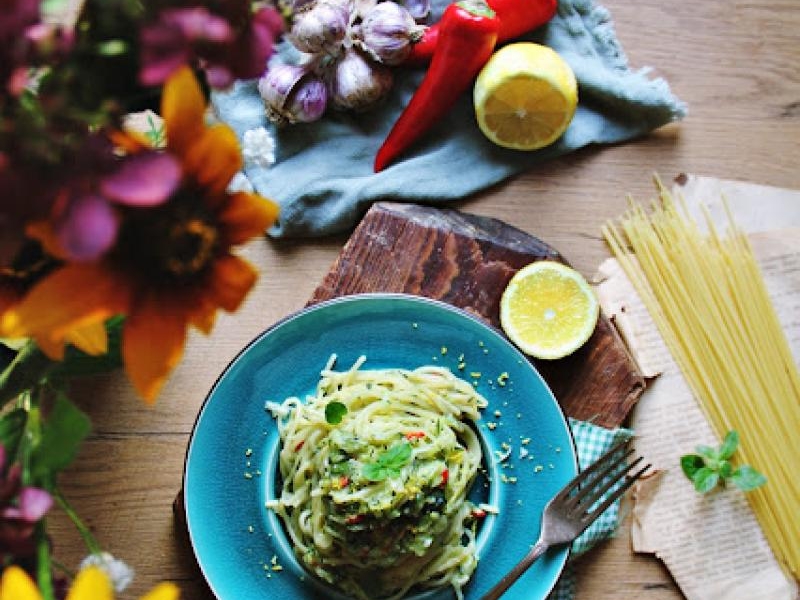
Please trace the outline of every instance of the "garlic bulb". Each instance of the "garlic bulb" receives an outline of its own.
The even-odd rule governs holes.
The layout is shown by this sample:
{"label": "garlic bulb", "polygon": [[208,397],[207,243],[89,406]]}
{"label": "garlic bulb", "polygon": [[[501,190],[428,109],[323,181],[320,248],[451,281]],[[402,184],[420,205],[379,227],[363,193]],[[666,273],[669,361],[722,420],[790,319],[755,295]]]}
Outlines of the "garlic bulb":
{"label": "garlic bulb", "polygon": [[360,51],[354,47],[347,49],[342,57],[336,62],[330,81],[331,100],[336,108],[347,110],[362,111],[369,108],[387,95],[393,84],[392,72],[385,66],[370,60]]}
{"label": "garlic bulb", "polygon": [[318,0],[305,6],[295,15],[291,29],[287,37],[292,44],[302,52],[315,54],[322,53],[335,54],[345,38],[350,21],[351,14],[349,3],[341,0]]}
{"label": "garlic bulb", "polygon": [[425,28],[417,24],[408,10],[393,1],[385,1],[377,4],[365,14],[360,29],[361,39],[366,50],[377,60],[388,65],[398,65],[406,58],[411,51],[411,45],[419,40],[423,34]]}
{"label": "garlic bulb", "polygon": [[310,122],[318,120],[326,110],[328,95],[327,89],[321,78],[316,75],[306,67],[302,66],[283,64],[276,64],[271,66],[258,83],[258,89],[265,103],[266,112],[269,119],[278,125],[283,125],[287,123]]}

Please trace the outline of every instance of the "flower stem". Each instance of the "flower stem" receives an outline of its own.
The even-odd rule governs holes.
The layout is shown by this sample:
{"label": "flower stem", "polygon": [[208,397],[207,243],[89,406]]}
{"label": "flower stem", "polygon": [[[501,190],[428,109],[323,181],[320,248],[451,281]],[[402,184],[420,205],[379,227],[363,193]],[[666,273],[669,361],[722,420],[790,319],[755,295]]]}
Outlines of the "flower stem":
{"label": "flower stem", "polygon": [[77,513],[68,502],[60,490],[56,488],[53,491],[53,496],[60,507],[70,519],[73,523],[81,536],[89,551],[94,554],[100,554],[102,549],[89,528],[80,518]]}
{"label": "flower stem", "polygon": [[9,366],[0,373],[0,407],[4,406],[25,391],[35,387],[57,364],[46,356],[33,341],[29,341],[19,352]]}
{"label": "flower stem", "polygon": [[55,600],[55,595],[52,578],[50,546],[46,531],[44,518],[37,523],[35,528],[37,563],[36,571],[37,579],[37,583],[43,600]]}

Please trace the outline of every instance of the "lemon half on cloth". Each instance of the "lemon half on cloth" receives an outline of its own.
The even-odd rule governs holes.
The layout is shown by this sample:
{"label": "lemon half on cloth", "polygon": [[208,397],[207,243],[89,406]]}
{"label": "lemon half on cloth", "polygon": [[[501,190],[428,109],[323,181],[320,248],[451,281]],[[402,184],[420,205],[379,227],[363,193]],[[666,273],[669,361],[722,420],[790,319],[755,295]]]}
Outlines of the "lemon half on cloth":
{"label": "lemon half on cloth", "polygon": [[555,51],[548,47],[530,42],[520,42],[507,45],[494,53],[478,75],[474,88],[473,99],[476,117],[479,127],[488,139],[501,146],[518,150],[535,150],[552,144],[565,132],[573,118],[578,102],[577,82],[572,69]]}
{"label": "lemon half on cloth", "polygon": [[599,315],[599,303],[591,287],[582,275],[566,265],[551,261],[538,261],[530,264],[520,270],[512,277],[501,298],[500,307],[500,319],[502,328],[511,341],[525,354],[542,359],[558,359],[573,353],[587,341],[594,331]]}

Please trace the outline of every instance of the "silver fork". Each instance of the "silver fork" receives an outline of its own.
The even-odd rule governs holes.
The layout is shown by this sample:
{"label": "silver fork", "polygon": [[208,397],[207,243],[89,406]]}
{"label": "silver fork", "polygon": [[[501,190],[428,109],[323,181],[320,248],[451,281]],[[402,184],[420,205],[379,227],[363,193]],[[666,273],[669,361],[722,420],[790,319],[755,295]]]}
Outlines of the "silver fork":
{"label": "silver fork", "polygon": [[[611,448],[594,463],[580,473],[570,482],[545,506],[539,539],[522,560],[489,591],[480,600],[497,600],[549,547],[572,542],[639,478],[650,468],[651,464],[646,465],[632,474],[628,474],[643,461],[641,456],[630,462],[626,459],[635,452],[633,448],[626,449],[627,441],[623,441]],[[602,496],[613,489],[607,496]]]}

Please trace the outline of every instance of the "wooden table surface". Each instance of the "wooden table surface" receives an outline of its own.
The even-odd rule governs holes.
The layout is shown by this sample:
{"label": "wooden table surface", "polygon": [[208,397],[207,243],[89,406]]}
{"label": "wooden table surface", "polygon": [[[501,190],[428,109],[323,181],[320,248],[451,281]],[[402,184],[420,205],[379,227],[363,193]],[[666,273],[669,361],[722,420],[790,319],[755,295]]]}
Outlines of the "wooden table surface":
{"label": "wooden table surface", "polygon": [[[555,246],[584,274],[590,277],[608,252],[599,235],[601,223],[622,213],[628,193],[641,200],[653,196],[652,176],[655,172],[668,181],[682,171],[800,189],[800,4],[795,0],[637,0],[605,0],[632,67],[651,66],[689,106],[688,118],[635,141],[614,147],[590,148],[548,163],[453,206],[463,210],[505,220]],[[259,238],[242,250],[261,270],[262,276],[240,312],[220,317],[212,336],[191,335],[185,356],[153,408],[138,401],[121,372],[76,384],[73,397],[92,416],[94,429],[74,465],[61,479],[63,490],[106,549],[129,563],[138,574],[123,598],[137,598],[161,579],[177,581],[184,599],[208,599],[182,532],[173,519],[172,502],[180,487],[185,449],[197,411],[215,378],[243,345],[279,318],[302,307],[333,262],[347,236],[317,240],[277,241]],[[666,570],[655,557],[633,555],[627,521],[615,539],[601,545],[580,561],[577,600],[673,600],[683,597]],[[74,529],[56,510],[50,520],[57,560],[71,568],[87,553]]]}

